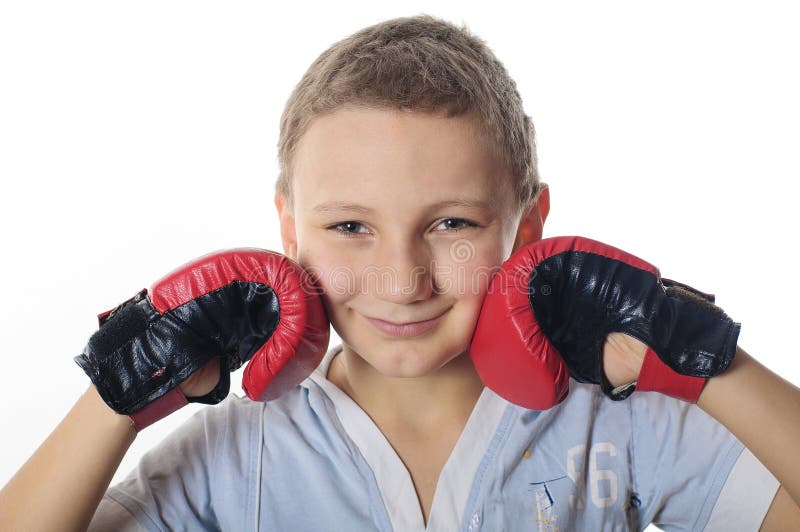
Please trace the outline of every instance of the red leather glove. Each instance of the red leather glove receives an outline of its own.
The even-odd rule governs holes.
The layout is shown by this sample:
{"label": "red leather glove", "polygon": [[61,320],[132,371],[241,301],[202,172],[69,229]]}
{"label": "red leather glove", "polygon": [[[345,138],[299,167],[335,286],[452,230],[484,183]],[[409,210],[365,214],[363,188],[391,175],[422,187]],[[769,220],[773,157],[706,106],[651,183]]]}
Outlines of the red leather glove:
{"label": "red leather glove", "polygon": [[606,335],[622,331],[649,346],[635,389],[656,391],[696,403],[706,379],[725,371],[734,356],[740,327],[714,304],[714,296],[661,277],[656,267],[632,255],[611,246],[579,236],[545,238],[521,248],[507,260],[493,278],[483,304],[470,349],[472,360],[485,385],[509,401],[527,408],[541,410],[549,408],[562,401],[567,395],[569,378],[600,385],[606,395],[618,401],[633,393],[633,386],[612,388],[603,371],[602,350]]}
{"label": "red leather glove", "polygon": [[[302,267],[279,253],[253,248],[244,248],[214,252],[185,264],[115,308],[99,315],[100,328],[90,339],[84,351],[74,359],[91,379],[104,401],[117,413],[129,415],[137,432],[190,402],[216,404],[228,395],[230,384],[230,373],[249,361],[244,373],[243,387],[248,397],[255,400],[274,399],[307,377],[324,356],[329,340],[329,323],[316,287]],[[214,390],[201,397],[184,397],[178,385],[213,358],[220,358],[220,379]]]}

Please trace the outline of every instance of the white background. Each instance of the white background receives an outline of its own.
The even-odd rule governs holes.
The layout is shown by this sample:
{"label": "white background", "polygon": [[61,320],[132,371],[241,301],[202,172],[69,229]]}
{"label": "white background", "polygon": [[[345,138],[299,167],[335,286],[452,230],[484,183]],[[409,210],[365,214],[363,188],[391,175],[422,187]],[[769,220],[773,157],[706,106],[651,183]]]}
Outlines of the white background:
{"label": "white background", "polygon": [[[741,325],[740,346],[789,381],[800,385],[797,339],[797,251],[800,120],[798,61],[800,34],[791,3],[671,2],[537,2],[517,5],[500,2],[403,2],[404,7],[382,7],[379,2],[290,3],[286,6],[237,2],[6,2],[0,9],[0,276],[0,345],[2,361],[0,485],[6,482],[65,415],[89,383],[73,360],[96,327],[96,314],[118,304],[181,263],[215,249],[250,245],[282,251],[273,201],[279,117],[288,95],[312,61],[329,45],[363,27],[387,18],[427,13],[465,24],[488,43],[513,76],[537,129],[541,174],[551,188],[552,208],[544,236],[580,234],[620,247],[660,267],[662,275],[716,294],[718,303]],[[113,481],[119,481],[149,448],[200,407],[192,404],[139,434]],[[241,370],[233,376],[232,392],[240,393]]]}

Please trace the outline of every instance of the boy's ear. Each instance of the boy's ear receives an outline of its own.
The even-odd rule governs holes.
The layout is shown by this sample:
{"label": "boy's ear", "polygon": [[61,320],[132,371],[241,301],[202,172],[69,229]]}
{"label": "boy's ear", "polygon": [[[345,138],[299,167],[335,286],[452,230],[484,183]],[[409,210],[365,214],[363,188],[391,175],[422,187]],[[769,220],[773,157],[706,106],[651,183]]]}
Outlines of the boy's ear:
{"label": "boy's ear", "polygon": [[298,261],[297,252],[297,240],[295,222],[293,214],[287,207],[285,199],[280,193],[276,193],[274,200],[275,205],[278,212],[282,244],[285,255],[296,262]]}
{"label": "boy's ear", "polygon": [[536,199],[528,210],[523,216],[520,221],[511,255],[528,244],[542,239],[543,227],[550,210],[549,186],[545,183],[541,183],[541,189]]}

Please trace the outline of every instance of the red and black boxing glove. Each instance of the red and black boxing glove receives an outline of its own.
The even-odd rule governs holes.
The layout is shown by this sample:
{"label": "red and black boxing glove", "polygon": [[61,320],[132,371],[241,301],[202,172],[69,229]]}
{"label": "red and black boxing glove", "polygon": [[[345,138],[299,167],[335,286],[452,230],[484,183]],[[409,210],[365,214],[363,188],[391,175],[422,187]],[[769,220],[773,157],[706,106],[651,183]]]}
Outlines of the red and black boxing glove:
{"label": "red and black boxing glove", "polygon": [[[279,253],[253,248],[241,248],[210,253],[182,266],[115,308],[99,315],[100,329],[93,334],[83,353],[74,359],[91,379],[104,401],[116,412],[130,416],[133,425],[138,431],[190,402],[217,404],[228,395],[230,384],[230,373],[249,361],[244,373],[243,388],[248,397],[255,400],[274,399],[306,378],[316,367],[324,355],[329,341],[329,323],[317,289],[309,275],[301,266]],[[220,358],[220,380],[214,390],[204,396],[186,398],[177,386],[213,358]]]}
{"label": "red and black boxing glove", "polygon": [[[691,402],[696,402],[707,379],[727,370],[735,353],[740,324],[733,321],[714,302],[714,296],[661,277],[656,267],[624,251],[587,238],[571,236],[544,239],[521,248],[503,264],[490,283],[473,337],[470,353],[476,368],[485,385],[512,403],[531,409],[544,410],[560,402],[567,396],[569,376],[580,382],[599,384],[606,395],[618,401],[627,397],[636,389],[656,391]],[[648,345],[641,371],[636,382],[614,389],[603,372],[602,351],[606,335],[620,331]]]}

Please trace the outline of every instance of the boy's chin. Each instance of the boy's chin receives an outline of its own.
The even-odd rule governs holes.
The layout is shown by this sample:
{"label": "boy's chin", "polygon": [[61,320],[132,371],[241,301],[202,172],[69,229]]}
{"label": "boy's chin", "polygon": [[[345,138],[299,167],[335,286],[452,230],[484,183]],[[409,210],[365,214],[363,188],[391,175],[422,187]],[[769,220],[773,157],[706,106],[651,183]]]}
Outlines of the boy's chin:
{"label": "boy's chin", "polygon": [[361,358],[378,373],[389,378],[417,378],[431,375],[464,356],[468,356],[468,350],[462,347],[454,348],[450,346],[437,346],[433,341],[427,346],[425,342],[421,342],[417,345],[405,344],[401,343],[397,345],[373,345],[371,349],[360,352],[356,349],[353,349],[355,355]]}

